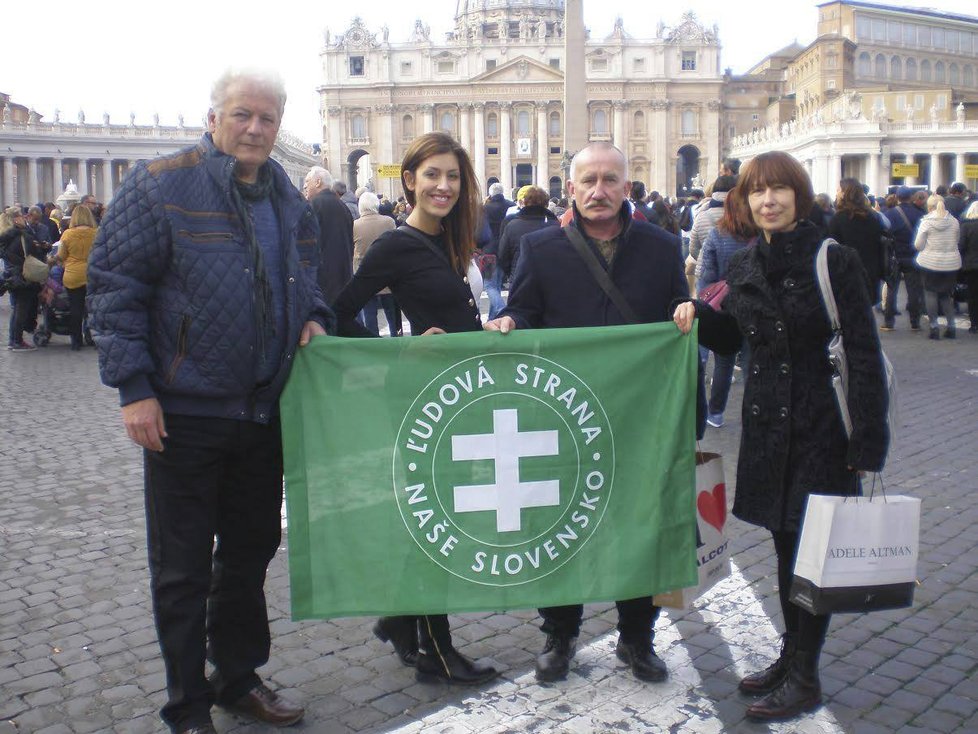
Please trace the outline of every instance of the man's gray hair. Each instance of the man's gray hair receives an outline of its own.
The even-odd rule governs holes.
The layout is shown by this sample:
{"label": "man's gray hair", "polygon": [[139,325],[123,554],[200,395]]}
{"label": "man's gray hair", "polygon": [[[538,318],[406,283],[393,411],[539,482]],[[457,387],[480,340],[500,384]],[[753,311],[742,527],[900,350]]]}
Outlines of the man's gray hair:
{"label": "man's gray hair", "polygon": [[324,188],[331,188],[333,184],[333,178],[328,170],[320,166],[312,166],[307,175],[307,179],[321,182]]}
{"label": "man's gray hair", "polygon": [[228,91],[232,84],[239,81],[246,81],[250,82],[271,94],[276,100],[280,120],[283,114],[287,97],[284,82],[279,74],[273,70],[248,68],[244,69],[228,68],[222,74],[214,83],[211,92],[211,109],[217,118],[221,118],[228,95]]}
{"label": "man's gray hair", "polygon": [[576,167],[579,157],[588,152],[602,150],[612,150],[617,152],[621,157],[623,164],[623,173],[626,180],[628,179],[627,162],[627,158],[621,149],[609,142],[603,141],[596,141],[586,145],[572,157],[569,173],[569,177],[572,181],[575,179]]}
{"label": "man's gray hair", "polygon": [[358,209],[361,215],[368,213],[379,213],[379,198],[375,193],[368,191],[364,191],[360,196],[358,202]]}
{"label": "man's gray hair", "polygon": [[35,205],[30,207],[28,211],[28,215],[31,216],[35,215],[39,216],[43,216],[43,210],[39,207]]}
{"label": "man's gray hair", "polygon": [[489,194],[492,196],[504,193],[503,192],[503,186],[500,182],[496,182],[491,184],[489,188]]}

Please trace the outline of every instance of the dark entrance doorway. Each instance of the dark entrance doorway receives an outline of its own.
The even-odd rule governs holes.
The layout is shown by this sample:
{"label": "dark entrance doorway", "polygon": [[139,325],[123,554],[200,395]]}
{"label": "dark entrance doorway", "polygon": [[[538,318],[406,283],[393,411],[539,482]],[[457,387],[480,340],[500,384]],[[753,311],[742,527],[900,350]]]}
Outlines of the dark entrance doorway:
{"label": "dark entrance doorway", "polygon": [[517,188],[524,186],[533,184],[533,168],[531,164],[516,164],[516,179],[515,184]]}
{"label": "dark entrance doorway", "polygon": [[678,154],[676,176],[676,196],[683,196],[693,188],[691,180],[699,174],[700,151],[694,145],[685,145],[678,150]]}
{"label": "dark entrance doorway", "polygon": [[347,179],[346,183],[349,191],[355,191],[358,187],[358,176],[359,162],[362,157],[369,155],[367,151],[358,148],[350,152],[348,159]]}

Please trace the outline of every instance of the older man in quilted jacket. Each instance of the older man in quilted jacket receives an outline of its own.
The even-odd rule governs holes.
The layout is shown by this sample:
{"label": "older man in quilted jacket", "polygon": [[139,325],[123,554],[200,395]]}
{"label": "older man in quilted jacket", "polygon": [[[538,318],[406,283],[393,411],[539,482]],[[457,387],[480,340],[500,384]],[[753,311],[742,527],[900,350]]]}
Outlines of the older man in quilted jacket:
{"label": "older man in quilted jacket", "polygon": [[[89,265],[89,308],[99,351],[102,382],[119,390],[123,422],[131,439],[144,449],[144,480],[152,600],[167,677],[168,699],[160,714],[174,733],[214,733],[210,712],[213,703],[274,725],[288,725],[300,720],[304,712],[265,686],[255,671],[269,660],[270,635],[263,587],[266,571],[281,539],[282,463],[278,400],[297,349],[324,332],[331,318],[316,281],[318,227],[312,211],[277,163],[269,159],[285,106],[285,90],[277,75],[228,72],[214,84],[207,132],[196,146],[135,167],[113,199],[95,242]],[[215,666],[213,676],[205,679],[205,658]]]}

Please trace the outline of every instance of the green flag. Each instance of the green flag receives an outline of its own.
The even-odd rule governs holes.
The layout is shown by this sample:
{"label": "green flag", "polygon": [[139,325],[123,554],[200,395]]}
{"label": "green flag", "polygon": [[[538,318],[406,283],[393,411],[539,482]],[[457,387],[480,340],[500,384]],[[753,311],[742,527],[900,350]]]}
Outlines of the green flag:
{"label": "green flag", "polygon": [[300,351],[281,401],[293,614],[295,618],[501,610],[633,598],[696,584],[694,481],[696,335],[682,336],[671,322],[651,325],[461,334],[385,339],[319,338]]}

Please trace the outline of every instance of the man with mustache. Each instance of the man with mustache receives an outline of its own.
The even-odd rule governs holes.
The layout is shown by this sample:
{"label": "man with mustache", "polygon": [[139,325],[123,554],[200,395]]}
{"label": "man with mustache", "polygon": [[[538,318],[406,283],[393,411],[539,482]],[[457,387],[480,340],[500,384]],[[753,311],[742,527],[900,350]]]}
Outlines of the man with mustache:
{"label": "man with mustache", "polygon": [[[611,143],[599,142],[587,145],[573,157],[567,188],[573,199],[574,220],[565,228],[550,227],[525,235],[521,241],[521,256],[514,274],[508,304],[499,317],[486,323],[484,328],[505,333],[513,329],[581,327],[669,321],[675,300],[689,298],[679,238],[654,224],[633,220],[625,199],[630,188],[624,154]],[[649,597],[617,601],[619,639],[615,653],[640,680],[659,682],[667,678],[666,666],[653,650],[654,624],[660,610]],[[541,682],[566,679],[584,614],[582,604],[540,609],[547,642],[536,663],[536,675]],[[599,283],[596,267],[611,281],[604,286]],[[695,437],[691,435],[689,447],[692,451]]]}

